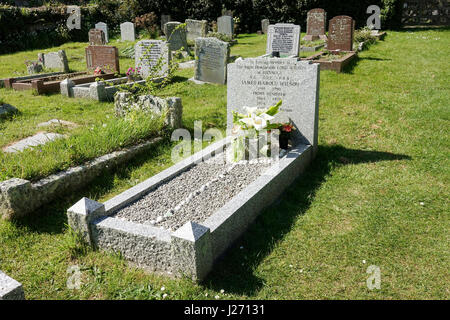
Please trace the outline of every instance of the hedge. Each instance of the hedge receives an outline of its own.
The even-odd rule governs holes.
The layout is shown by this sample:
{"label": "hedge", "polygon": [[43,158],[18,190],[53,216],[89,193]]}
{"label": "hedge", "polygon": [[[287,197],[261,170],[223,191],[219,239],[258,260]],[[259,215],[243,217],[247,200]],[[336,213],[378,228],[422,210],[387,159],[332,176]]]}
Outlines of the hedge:
{"label": "hedge", "polygon": [[[301,25],[302,30],[306,30],[306,21],[307,11],[313,8],[324,8],[327,12],[328,19],[343,14],[353,17],[356,21],[357,27],[365,26],[368,15],[365,11],[369,5],[379,5],[382,9],[382,29],[398,27],[400,23],[401,7],[402,0],[187,0],[183,1],[177,0],[154,1],[138,0],[103,0],[91,1],[86,6],[87,1],[60,1],[52,0],[45,6],[34,8],[21,8],[5,4],[0,4],[0,54],[21,50],[54,46],[69,41],[87,41],[88,32],[96,22],[102,21],[108,23],[109,31],[112,35],[119,33],[119,24],[124,21],[131,21],[137,16],[146,13],[153,12],[159,17],[163,14],[170,14],[174,21],[183,21],[188,18],[214,20],[221,15],[224,9],[232,10],[235,17],[239,18],[239,32],[255,32],[261,28],[261,19],[268,18],[272,23],[279,22],[291,22]],[[67,15],[65,4],[80,5],[82,17],[82,29],[69,31],[66,26]],[[44,1],[34,0],[29,3],[33,5],[41,5]],[[15,1],[6,0],[7,4]]]}

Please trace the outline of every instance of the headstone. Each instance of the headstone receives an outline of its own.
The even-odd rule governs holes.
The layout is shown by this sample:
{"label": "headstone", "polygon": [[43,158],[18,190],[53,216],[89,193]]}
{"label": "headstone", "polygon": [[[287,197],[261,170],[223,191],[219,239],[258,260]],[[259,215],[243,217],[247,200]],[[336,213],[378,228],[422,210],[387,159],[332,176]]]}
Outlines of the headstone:
{"label": "headstone", "polygon": [[195,54],[196,58],[195,65],[195,72],[194,79],[199,81],[223,84],[226,84],[227,68],[227,63],[230,55],[230,51],[228,43],[212,37],[207,37],[205,38],[197,38],[195,41]]}
{"label": "headstone", "polygon": [[282,100],[282,105],[274,121],[279,122],[291,122],[297,130],[293,131],[295,143],[300,142],[310,144],[316,149],[317,145],[319,86],[319,64],[313,64],[308,61],[297,61],[297,59],[288,59],[249,58],[237,61],[228,65],[227,92],[227,127],[229,131],[232,127],[232,111],[244,112],[244,106],[251,107],[266,108]]}
{"label": "headstone", "polygon": [[329,23],[328,42],[327,49],[331,51],[335,50],[348,51],[352,51],[353,47],[353,43],[355,23],[351,17],[347,16],[337,16],[330,20]]}
{"label": "headstone", "polygon": [[269,19],[264,19],[262,20],[261,21],[261,27],[262,33],[267,34],[269,25],[270,25],[270,23]]}
{"label": "headstone", "polygon": [[171,51],[175,51],[184,48],[185,52],[186,51],[190,50],[188,48],[186,36],[186,31],[184,27],[180,26],[182,24],[179,22],[169,22],[164,25],[164,33],[166,34],[167,40],[169,44],[169,48]]}
{"label": "headstone", "polygon": [[150,73],[151,68],[155,66],[161,56],[163,60],[162,67],[160,71],[160,76],[167,76],[169,64],[171,56],[170,55],[169,46],[167,42],[160,40],[143,40],[138,42],[135,46],[135,66],[136,70],[140,70],[139,72],[142,78],[144,79],[148,77]]}
{"label": "headstone", "polygon": [[234,22],[232,17],[228,15],[226,15],[219,17],[217,20],[218,33],[224,34],[229,36],[232,37],[234,32]]}
{"label": "headstone", "polygon": [[109,42],[108,31],[108,27],[106,23],[102,22],[97,22],[99,23],[95,24],[95,29],[99,29],[103,31],[105,36],[105,42],[107,43]]}
{"label": "headstone", "polygon": [[104,30],[96,29],[90,29],[89,34],[89,45],[104,45],[106,44],[105,35],[103,31]]}
{"label": "headstone", "polygon": [[207,28],[208,22],[205,20],[200,20],[186,19],[185,24],[186,22],[186,32],[187,40],[189,41],[193,41],[197,38],[202,37],[206,37],[207,32]]}
{"label": "headstone", "polygon": [[125,22],[121,24],[120,23],[121,36],[121,40],[124,41],[135,41],[135,28],[133,23],[131,22]]}
{"label": "headstone", "polygon": [[270,54],[273,52],[279,52],[281,57],[292,56],[298,56],[299,52],[300,40],[300,26],[288,23],[278,23],[274,25],[269,25],[268,30],[266,54]]}
{"label": "headstone", "polygon": [[46,68],[58,69],[60,71],[65,72],[69,72],[68,60],[66,54],[64,50],[60,50],[56,52],[44,53],[39,53],[38,55],[38,59],[44,66]]}
{"label": "headstone", "polygon": [[165,35],[164,26],[165,24],[171,21],[171,16],[169,15],[161,15],[161,29]]}
{"label": "headstone", "polygon": [[89,46],[85,49],[86,57],[87,69],[92,71],[99,67],[106,73],[120,73],[119,59],[119,55],[117,47],[112,46]]}
{"label": "headstone", "polygon": [[325,34],[326,30],[326,17],[327,15],[325,10],[320,8],[316,8],[308,11],[307,18],[307,31],[306,35],[302,40],[308,41],[312,41],[320,39],[327,41],[327,38]]}

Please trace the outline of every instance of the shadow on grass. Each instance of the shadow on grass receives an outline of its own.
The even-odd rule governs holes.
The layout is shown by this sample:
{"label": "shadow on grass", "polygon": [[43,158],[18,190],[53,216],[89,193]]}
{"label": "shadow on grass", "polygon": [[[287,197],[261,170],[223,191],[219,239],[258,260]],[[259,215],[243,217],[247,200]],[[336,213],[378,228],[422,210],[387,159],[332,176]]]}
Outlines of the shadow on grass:
{"label": "shadow on grass", "polygon": [[23,226],[28,228],[31,232],[55,234],[62,233],[66,230],[67,221],[66,210],[82,198],[85,197],[92,199],[97,199],[109,192],[114,188],[116,179],[124,180],[130,178],[133,169],[140,167],[146,162],[163,154],[165,149],[168,148],[169,141],[166,139],[156,146],[139,155],[132,160],[121,165],[113,170],[103,170],[102,173],[85,187],[73,192],[69,192],[65,193],[50,203],[37,210],[30,216],[18,219],[13,222],[18,226]]}
{"label": "shadow on grass", "polygon": [[[348,149],[341,146],[319,146],[318,154],[312,165],[307,169],[303,175],[292,184],[280,199],[265,210],[255,221],[241,238],[236,241],[216,264],[213,271],[203,283],[207,287],[218,291],[223,289],[228,293],[251,296],[256,294],[264,285],[264,280],[255,275],[255,270],[264,258],[270,254],[275,246],[291,229],[296,219],[305,214],[314,200],[315,193],[330,173],[333,168],[349,164],[370,163],[382,161],[411,160],[409,156],[383,152]],[[241,245],[244,249],[240,250]]]}

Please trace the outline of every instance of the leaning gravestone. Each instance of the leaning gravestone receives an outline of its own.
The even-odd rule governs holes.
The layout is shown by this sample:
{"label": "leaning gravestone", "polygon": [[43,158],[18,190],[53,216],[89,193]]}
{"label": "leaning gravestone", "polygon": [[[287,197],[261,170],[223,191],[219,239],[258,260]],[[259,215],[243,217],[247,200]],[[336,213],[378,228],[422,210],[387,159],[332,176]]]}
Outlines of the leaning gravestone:
{"label": "leaning gravestone", "polygon": [[292,24],[284,23],[278,23],[274,25],[269,25],[268,30],[266,54],[271,54],[274,52],[279,52],[280,57],[293,56],[298,56],[299,52],[300,40],[300,26]]}
{"label": "leaning gravestone", "polygon": [[228,43],[212,37],[207,37],[205,38],[197,38],[195,41],[195,54],[196,58],[195,63],[195,72],[194,79],[199,81],[223,84],[226,84],[227,67],[230,51]]}
{"label": "leaning gravestone", "polygon": [[118,49],[113,46],[89,46],[85,49],[87,68],[90,70],[94,70],[99,67],[106,73],[120,73],[119,58]]}
{"label": "leaning gravestone", "polygon": [[190,50],[188,48],[186,36],[186,31],[184,27],[182,27],[180,22],[169,22],[164,25],[164,32],[166,35],[169,46],[170,51],[175,51],[184,48],[185,52],[186,51]]}
{"label": "leaning gravestone", "polygon": [[108,27],[106,23],[102,22],[97,22],[99,23],[95,24],[95,29],[99,29],[103,31],[105,36],[105,42],[107,43],[109,42],[108,31]]}
{"label": "leaning gravestone", "polygon": [[120,23],[121,36],[121,40],[124,41],[135,41],[135,28],[133,23],[131,22],[125,22],[121,24]]}
{"label": "leaning gravestone", "polygon": [[261,27],[262,33],[267,34],[269,25],[270,25],[270,23],[269,19],[264,19],[262,20],[261,21]]}
{"label": "leaning gravestone", "polygon": [[325,34],[326,28],[326,12],[324,9],[316,8],[308,11],[307,18],[307,31],[306,35],[302,40],[308,41],[312,41],[320,39],[326,41],[327,39]]}
{"label": "leaning gravestone", "polygon": [[169,15],[161,15],[161,29],[165,35],[164,31],[165,33],[164,26],[165,24],[171,21],[171,16]]}
{"label": "leaning gravestone", "polygon": [[319,64],[313,64],[308,61],[297,61],[297,59],[277,59],[252,58],[237,61],[228,65],[227,102],[228,107],[227,118],[227,128],[232,129],[232,111],[244,112],[244,106],[251,107],[265,108],[275,104],[281,100],[283,101],[281,108],[274,121],[279,122],[291,122],[296,128],[293,139],[296,142],[311,144],[316,150],[317,146],[319,86]]}
{"label": "leaning gravestone", "polygon": [[353,47],[353,43],[355,23],[351,17],[347,16],[337,16],[330,20],[329,25],[328,42],[327,49],[331,51],[337,50],[346,51],[352,51]]}
{"label": "leaning gravestone", "polygon": [[218,33],[224,34],[229,36],[232,37],[234,32],[234,22],[232,17],[228,15],[226,15],[219,17],[217,20]]}
{"label": "leaning gravestone", "polygon": [[202,37],[206,37],[207,31],[207,26],[208,22],[205,20],[199,20],[187,19],[185,20],[186,26],[186,32],[187,40],[189,41],[193,41],[197,38]]}
{"label": "leaning gravestone", "polygon": [[104,30],[96,29],[90,29],[89,34],[89,45],[104,45],[106,44],[105,35],[103,31]]}
{"label": "leaning gravestone", "polygon": [[152,68],[157,64],[159,59],[162,57],[163,60],[159,76],[167,76],[168,72],[169,64],[171,56],[170,55],[169,46],[167,42],[160,40],[143,40],[138,42],[135,46],[135,67],[139,72],[142,78],[145,79],[149,76],[151,68]]}
{"label": "leaning gravestone", "polygon": [[60,71],[65,72],[69,72],[68,60],[66,54],[64,50],[60,50],[56,52],[44,53],[39,53],[38,55],[38,59],[44,66],[46,68],[58,69]]}

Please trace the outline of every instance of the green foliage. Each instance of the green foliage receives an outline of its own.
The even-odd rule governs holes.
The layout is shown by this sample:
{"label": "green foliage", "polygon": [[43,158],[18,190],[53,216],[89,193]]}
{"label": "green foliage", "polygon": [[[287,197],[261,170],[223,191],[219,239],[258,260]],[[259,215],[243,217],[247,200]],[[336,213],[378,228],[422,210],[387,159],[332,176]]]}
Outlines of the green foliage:
{"label": "green foliage", "polygon": [[229,36],[225,34],[217,32],[209,32],[207,35],[207,37],[214,37],[222,41],[230,43],[233,41],[232,37]]}
{"label": "green foliage", "polygon": [[366,27],[356,30],[355,29],[354,38],[354,42],[357,43],[366,42],[367,40],[367,44],[372,44],[376,42],[377,40],[377,38],[371,34],[371,30],[367,27]]}

